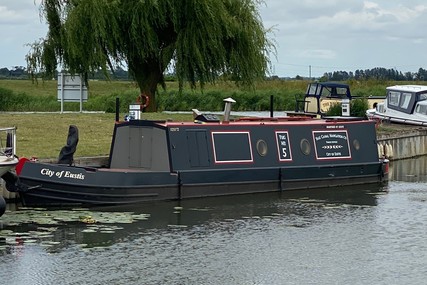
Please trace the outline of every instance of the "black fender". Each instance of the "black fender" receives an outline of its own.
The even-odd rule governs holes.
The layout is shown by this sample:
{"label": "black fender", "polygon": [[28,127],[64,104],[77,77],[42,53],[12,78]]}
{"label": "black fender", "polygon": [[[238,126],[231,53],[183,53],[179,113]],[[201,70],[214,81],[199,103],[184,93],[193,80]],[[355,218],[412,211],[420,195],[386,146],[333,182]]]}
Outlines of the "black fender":
{"label": "black fender", "polygon": [[0,195],[0,217],[5,213],[6,207],[6,203],[4,198]]}
{"label": "black fender", "polygon": [[28,187],[22,183],[20,181],[18,176],[14,173],[10,171],[7,171],[1,178],[6,182],[5,185],[6,189],[10,192],[26,192],[28,189]]}

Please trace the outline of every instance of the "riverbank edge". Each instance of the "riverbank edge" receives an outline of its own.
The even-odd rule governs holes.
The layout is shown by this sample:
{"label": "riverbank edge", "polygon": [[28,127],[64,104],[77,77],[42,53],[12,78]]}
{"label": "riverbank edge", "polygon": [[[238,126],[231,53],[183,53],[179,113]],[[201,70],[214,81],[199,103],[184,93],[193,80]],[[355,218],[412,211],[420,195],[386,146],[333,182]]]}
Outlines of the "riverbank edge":
{"label": "riverbank edge", "polygon": [[421,127],[416,128],[404,128],[395,131],[389,134],[381,134],[381,133],[377,135],[377,142],[381,147],[389,146],[389,152],[391,147],[391,153],[388,158],[392,161],[394,160],[407,159],[427,155],[427,128]]}

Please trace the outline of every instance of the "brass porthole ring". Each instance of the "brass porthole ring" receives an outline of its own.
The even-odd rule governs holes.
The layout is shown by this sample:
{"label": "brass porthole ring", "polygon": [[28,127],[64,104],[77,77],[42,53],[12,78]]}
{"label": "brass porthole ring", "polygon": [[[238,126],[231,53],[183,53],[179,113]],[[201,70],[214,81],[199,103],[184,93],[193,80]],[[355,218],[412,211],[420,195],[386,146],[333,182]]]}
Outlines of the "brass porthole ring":
{"label": "brass porthole ring", "polygon": [[259,139],[256,144],[256,148],[258,153],[260,156],[264,156],[267,155],[268,149],[267,143],[264,140],[260,139]]}
{"label": "brass porthole ring", "polygon": [[302,139],[300,142],[300,148],[303,154],[305,155],[309,155],[311,152],[311,147],[309,141],[306,139]]}
{"label": "brass porthole ring", "polygon": [[356,149],[354,150],[359,150],[360,148],[360,142],[356,139],[354,140],[353,141],[353,147]]}

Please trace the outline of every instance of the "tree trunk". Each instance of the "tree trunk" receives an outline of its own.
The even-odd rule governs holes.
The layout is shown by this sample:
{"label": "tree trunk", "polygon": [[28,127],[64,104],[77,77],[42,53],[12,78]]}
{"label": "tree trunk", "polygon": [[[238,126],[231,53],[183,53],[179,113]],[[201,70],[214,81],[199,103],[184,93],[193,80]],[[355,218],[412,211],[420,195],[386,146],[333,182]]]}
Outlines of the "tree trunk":
{"label": "tree trunk", "polygon": [[129,67],[132,72],[135,79],[140,89],[141,95],[145,95],[149,97],[149,102],[147,106],[144,111],[151,112],[157,112],[156,95],[157,87],[159,83],[163,82],[163,71],[160,64],[157,59],[153,58],[148,58],[143,62],[129,61]]}

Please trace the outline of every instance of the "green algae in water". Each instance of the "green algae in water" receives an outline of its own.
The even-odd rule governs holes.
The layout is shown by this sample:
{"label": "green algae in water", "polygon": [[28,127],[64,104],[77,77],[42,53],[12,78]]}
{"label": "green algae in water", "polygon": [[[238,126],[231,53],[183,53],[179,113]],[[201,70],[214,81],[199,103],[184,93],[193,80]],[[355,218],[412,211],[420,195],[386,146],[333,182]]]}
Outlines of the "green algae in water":
{"label": "green algae in water", "polygon": [[[55,240],[55,233],[59,230],[61,226],[65,226],[68,224],[84,226],[78,230],[80,233],[93,234],[111,234],[124,229],[120,224],[130,224],[139,221],[148,220],[150,214],[136,214],[132,212],[110,212],[94,211],[84,208],[77,208],[69,210],[50,210],[43,208],[35,208],[23,207],[16,211],[8,211],[0,220],[3,229],[0,229],[0,244],[4,249],[22,244],[38,244],[45,248],[51,248],[61,243]],[[23,228],[30,227],[29,231],[22,231]],[[16,231],[12,230],[16,226]]]}

